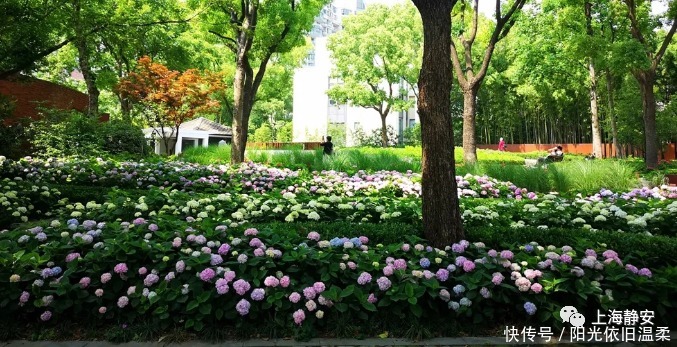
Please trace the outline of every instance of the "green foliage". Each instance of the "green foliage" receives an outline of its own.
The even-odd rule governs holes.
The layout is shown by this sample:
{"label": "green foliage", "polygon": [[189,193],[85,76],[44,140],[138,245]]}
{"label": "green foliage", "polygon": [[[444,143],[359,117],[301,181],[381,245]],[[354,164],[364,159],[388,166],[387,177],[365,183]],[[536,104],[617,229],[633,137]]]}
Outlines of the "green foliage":
{"label": "green foliage", "polygon": [[[408,96],[409,91],[416,83],[421,62],[422,34],[420,18],[411,4],[390,6],[377,5],[369,6],[366,10],[352,17],[345,18],[343,22],[344,29],[329,38],[328,46],[335,66],[332,76],[342,81],[332,86],[327,93],[331,99],[341,104],[351,103],[352,105],[375,110],[383,119],[392,111],[400,111],[412,108],[414,101],[401,96]],[[386,147],[390,144],[379,141],[380,146]],[[384,134],[388,129],[380,129]]]}
{"label": "green foliage", "polygon": [[[499,249],[512,248],[532,242],[536,242],[542,245],[568,245],[583,249],[605,247],[612,249],[623,255],[625,260],[642,267],[661,267],[665,265],[677,266],[677,260],[672,254],[677,251],[677,239],[664,236],[651,236],[634,233],[622,233],[610,231],[602,231],[593,233],[588,230],[572,228],[552,228],[544,230],[534,227],[512,228],[501,228],[477,225],[466,227],[466,239],[471,242],[483,242],[487,248]],[[312,231],[316,231],[330,239],[347,235],[363,235],[369,238],[372,243],[390,244],[397,243],[409,237],[423,237],[422,226],[418,224],[387,222],[375,224],[371,223],[355,223],[340,221],[329,222],[298,222],[294,224],[296,230],[301,237]],[[289,228],[289,223],[273,222],[257,225],[260,229],[269,228],[275,232],[286,233]]]}
{"label": "green foliage", "polygon": [[293,139],[293,125],[291,121],[289,122],[284,122],[282,126],[278,129],[277,134],[277,138],[275,139],[279,142],[291,142]]}
{"label": "green foliage", "polygon": [[[382,129],[372,129],[370,133],[366,133],[361,127],[356,128],[358,129],[353,130],[352,135],[354,141],[357,147],[383,147],[382,136]],[[392,126],[388,125],[386,128],[387,140],[388,138],[387,146],[394,146],[398,144],[398,138],[397,134],[395,130]]]}
{"label": "green foliage", "polygon": [[70,112],[42,109],[44,117],[40,120],[32,122],[28,130],[34,149],[35,154],[42,157],[91,156],[99,156],[123,154],[130,155],[140,155],[147,154],[149,150],[144,135],[139,127],[130,124],[117,121],[102,123],[95,119],[75,111]]}
{"label": "green foliage", "polygon": [[102,143],[102,138],[98,136],[99,125],[97,120],[76,111],[68,112],[42,109],[43,118],[30,124],[29,128],[35,153],[37,156],[48,157],[81,156],[100,156],[103,154]]}
{"label": "green foliage", "polygon": [[255,130],[254,135],[252,139],[255,142],[269,142],[273,141],[273,137],[272,130],[269,124],[267,123],[263,123],[260,127]]}
{"label": "green foliage", "polygon": [[346,137],[347,135],[346,124],[336,123],[330,123],[327,127],[327,135],[332,137],[332,142],[334,143],[335,153],[337,148],[346,147]]}
{"label": "green foliage", "polygon": [[28,155],[26,139],[27,140],[26,128],[31,121],[27,119],[21,119],[11,123],[7,124],[5,122],[13,113],[15,106],[14,102],[4,95],[0,95],[0,147],[1,149],[0,154],[6,157],[15,159],[23,156]]}
{"label": "green foliage", "polygon": [[111,154],[119,154],[123,153],[132,154],[147,154],[151,149],[148,145],[142,130],[138,127],[131,124],[120,121],[111,121],[103,123],[97,131],[103,142],[102,149]]}
{"label": "green foliage", "polygon": [[194,147],[192,147],[187,149],[181,153],[181,159],[191,163],[195,163],[205,165],[217,164],[230,163],[230,145],[225,146]]}
{"label": "green foliage", "polygon": [[406,128],[403,133],[404,141],[405,146],[421,146],[421,127],[420,123],[416,123],[414,126]]}

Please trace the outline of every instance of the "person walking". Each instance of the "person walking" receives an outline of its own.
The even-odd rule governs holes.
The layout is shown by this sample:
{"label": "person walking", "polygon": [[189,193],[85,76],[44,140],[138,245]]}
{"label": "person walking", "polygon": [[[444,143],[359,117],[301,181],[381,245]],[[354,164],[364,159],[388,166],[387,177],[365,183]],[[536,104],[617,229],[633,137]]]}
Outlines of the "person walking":
{"label": "person walking", "polygon": [[498,144],[498,150],[501,151],[505,151],[506,145],[504,139],[501,137]]}
{"label": "person walking", "polygon": [[332,155],[333,153],[333,147],[332,138],[331,136],[327,136],[325,141],[325,137],[323,135],[323,142],[322,142],[319,144],[323,147],[323,151],[324,155]]}

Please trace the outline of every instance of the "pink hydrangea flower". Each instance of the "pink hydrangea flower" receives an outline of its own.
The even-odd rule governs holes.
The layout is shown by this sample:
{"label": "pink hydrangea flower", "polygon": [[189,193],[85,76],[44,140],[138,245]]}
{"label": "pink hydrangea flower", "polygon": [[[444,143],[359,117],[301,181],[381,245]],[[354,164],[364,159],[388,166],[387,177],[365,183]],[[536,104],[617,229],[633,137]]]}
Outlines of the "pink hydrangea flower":
{"label": "pink hydrangea flower", "polygon": [[471,261],[468,260],[463,263],[463,268],[465,272],[470,272],[474,270],[475,268],[475,263]]}
{"label": "pink hydrangea flower", "polygon": [[289,299],[292,303],[298,303],[300,301],[301,297],[300,293],[294,292],[290,294]]}
{"label": "pink hydrangea flower", "polygon": [[303,310],[301,308],[293,313],[293,317],[294,321],[297,325],[301,325],[305,319],[305,314]]}
{"label": "pink hydrangea flower", "polygon": [[127,306],[129,302],[129,301],[128,297],[124,296],[123,296],[119,298],[117,302],[117,305],[119,308],[123,308]]}
{"label": "pink hydrangea flower", "polygon": [[317,294],[324,292],[326,288],[324,283],[322,282],[315,282],[313,286],[314,289]]}
{"label": "pink hydrangea flower", "polygon": [[311,231],[307,236],[307,237],[309,240],[318,241],[320,240],[320,234],[314,231]]}
{"label": "pink hydrangea flower", "polygon": [[84,277],[79,281],[80,286],[84,289],[88,287],[90,285],[91,279],[88,277]]}
{"label": "pink hydrangea flower", "polygon": [[542,285],[538,283],[533,283],[531,286],[531,290],[535,293],[537,294],[541,292],[543,289]]}
{"label": "pink hydrangea flower", "polygon": [[71,253],[67,255],[65,261],[68,263],[80,258],[81,258],[80,253]]}
{"label": "pink hydrangea flower", "polygon": [[280,283],[281,287],[286,288],[290,285],[290,278],[288,276],[284,276],[280,279]]}
{"label": "pink hydrangea flower", "polygon": [[109,273],[106,273],[102,274],[100,279],[103,284],[104,282],[104,284],[108,282],[112,279],[112,275]]}
{"label": "pink hydrangea flower", "polygon": [[127,272],[128,272],[128,268],[126,264],[124,263],[118,263],[114,268],[114,272],[118,274],[123,274]]}
{"label": "pink hydrangea flower", "polygon": [[264,285],[268,287],[277,287],[280,283],[280,282],[276,277],[272,276],[267,276],[264,281]]}
{"label": "pink hydrangea flower", "polygon": [[247,236],[256,236],[258,234],[258,230],[254,228],[249,228],[244,231],[244,235]]}

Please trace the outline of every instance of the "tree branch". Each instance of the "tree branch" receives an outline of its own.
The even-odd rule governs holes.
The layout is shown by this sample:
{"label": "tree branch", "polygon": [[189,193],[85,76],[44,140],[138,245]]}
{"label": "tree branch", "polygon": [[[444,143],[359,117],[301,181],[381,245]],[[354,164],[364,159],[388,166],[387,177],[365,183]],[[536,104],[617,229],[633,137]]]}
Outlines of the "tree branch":
{"label": "tree branch", "polygon": [[56,51],[57,51],[71,42],[76,38],[74,37],[70,37],[62,42],[34,55],[29,59],[23,61],[15,67],[4,71],[0,71],[0,79],[3,79],[13,74],[17,73],[21,71],[29,68],[37,61]]}
{"label": "tree branch", "polygon": [[451,40],[451,54],[452,64],[454,68],[455,73],[460,84],[463,86],[467,84],[467,81],[464,74],[460,64],[460,60],[453,40]]}
{"label": "tree branch", "polygon": [[231,37],[227,37],[215,31],[209,29],[209,33],[211,33],[222,39],[227,41],[226,43],[233,53],[237,53],[237,41]]}
{"label": "tree branch", "polygon": [[663,42],[659,50],[654,57],[652,63],[652,67],[654,71],[655,71],[663,55],[665,54],[666,50],[671,42],[677,28],[677,20],[673,20],[672,26],[671,27],[663,41]]}

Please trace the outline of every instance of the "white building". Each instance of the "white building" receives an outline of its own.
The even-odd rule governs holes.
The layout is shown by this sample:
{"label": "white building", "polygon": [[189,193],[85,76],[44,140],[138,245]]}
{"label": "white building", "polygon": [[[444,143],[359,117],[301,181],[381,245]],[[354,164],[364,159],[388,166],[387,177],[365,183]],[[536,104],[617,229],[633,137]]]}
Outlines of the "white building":
{"label": "white building", "polygon": [[211,145],[219,145],[222,140],[226,143],[230,143],[232,138],[232,131],[230,127],[217,123],[202,117],[199,117],[179,125],[178,138],[171,128],[167,127],[163,129],[159,128],[149,128],[143,129],[146,138],[151,139],[154,143],[155,153],[159,155],[169,154],[161,135],[164,129],[165,136],[170,139],[169,143],[175,144],[174,154],[178,155],[187,148],[196,147],[207,147]]}
{"label": "white building", "polygon": [[[355,145],[354,133],[358,128],[368,135],[375,129],[381,129],[381,120],[379,114],[372,109],[337,104],[326,95],[328,89],[336,83],[341,83],[330,78],[333,66],[327,46],[327,37],[341,29],[341,20],[343,16],[356,14],[364,9],[364,2],[360,0],[334,0],[332,4],[326,6],[316,20],[313,29],[310,34],[313,44],[313,49],[306,60],[305,65],[295,71],[293,86],[293,142],[319,141],[325,134],[334,137],[334,142],[343,142],[348,146]],[[419,121],[415,108],[402,112],[391,112],[386,119],[387,125],[392,126],[399,135],[401,143],[403,130]],[[342,141],[336,138],[338,134],[345,134],[346,138]],[[407,98],[415,98],[413,91]]]}

